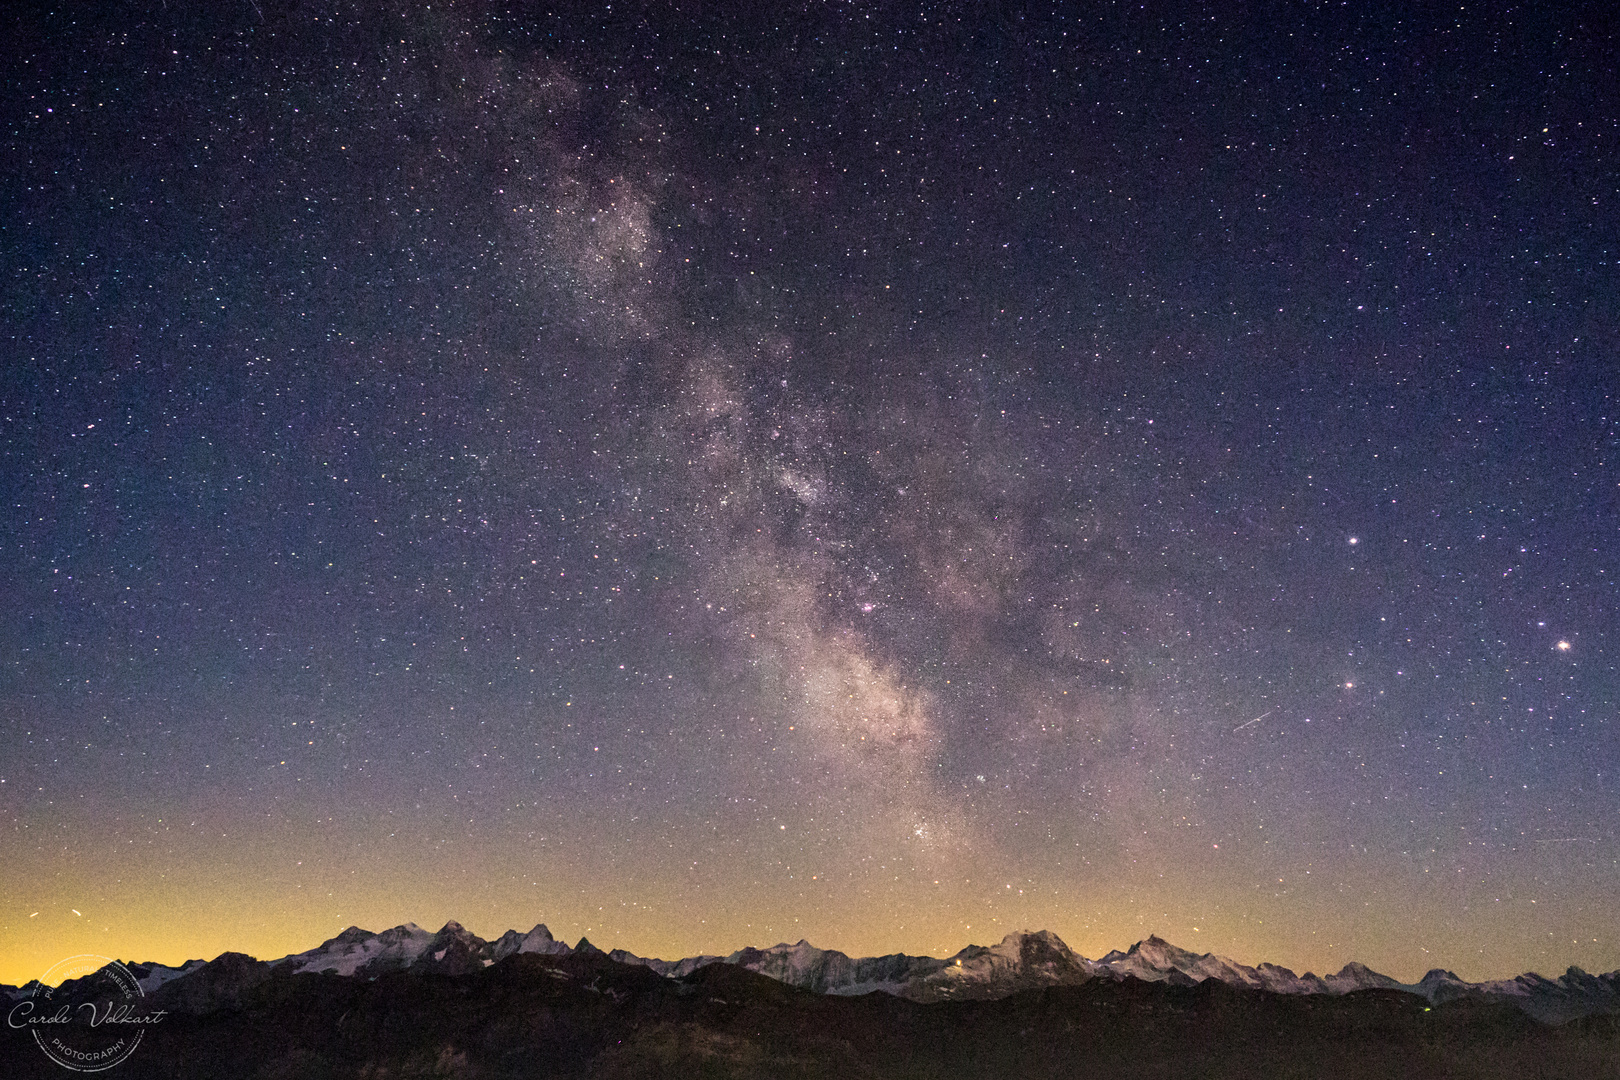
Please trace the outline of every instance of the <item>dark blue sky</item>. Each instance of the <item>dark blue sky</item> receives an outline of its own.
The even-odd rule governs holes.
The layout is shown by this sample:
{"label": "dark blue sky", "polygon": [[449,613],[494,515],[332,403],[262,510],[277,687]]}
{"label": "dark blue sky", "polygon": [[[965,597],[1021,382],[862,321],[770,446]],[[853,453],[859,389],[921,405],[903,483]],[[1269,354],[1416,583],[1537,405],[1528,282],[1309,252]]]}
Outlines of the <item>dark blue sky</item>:
{"label": "dark blue sky", "polygon": [[0,256],[5,276],[0,627],[0,849],[17,882],[0,912],[10,982],[77,950],[169,961],[231,949],[280,956],[353,924],[460,921],[487,935],[537,922],[646,954],[713,952],[800,938],[853,952],[952,950],[1020,927],[1052,929],[1090,956],[1157,932],[1187,947],[1323,970],[1356,958],[1404,978],[1441,964],[1473,977],[1620,967],[1615,643],[1617,118],[1611,25],[1596,8],[1543,12],[1299,6],[1249,16],[1110,5],[1082,17],[990,7],[835,6],[724,17],[714,10],[259,4],[192,12],[142,4],[85,13],[31,6],[10,17]]}

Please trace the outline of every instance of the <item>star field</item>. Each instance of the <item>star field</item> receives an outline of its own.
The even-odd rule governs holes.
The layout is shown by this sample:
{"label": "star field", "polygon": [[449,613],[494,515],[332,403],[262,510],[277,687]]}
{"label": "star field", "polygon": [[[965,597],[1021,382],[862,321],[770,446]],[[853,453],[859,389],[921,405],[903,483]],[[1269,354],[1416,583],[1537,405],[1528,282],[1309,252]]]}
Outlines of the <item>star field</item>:
{"label": "star field", "polygon": [[1470,978],[1620,967],[1620,733],[1616,711],[1618,121],[1607,23],[1589,14],[1298,6],[1266,19],[1106,5],[1084,15],[877,4],[723,16],[714,9],[259,3],[235,9],[26,10],[10,19],[0,258],[4,276],[0,673],[0,980],[19,983],[75,951],[170,962],[232,950],[279,957],[355,925],[461,922],[484,936],[532,925],[669,958],[801,939],[855,953],[952,951],[1021,928],[1049,928],[1090,957],[1156,933],[1189,948],[1324,972],[1356,959],[1405,979],[1442,965]]}

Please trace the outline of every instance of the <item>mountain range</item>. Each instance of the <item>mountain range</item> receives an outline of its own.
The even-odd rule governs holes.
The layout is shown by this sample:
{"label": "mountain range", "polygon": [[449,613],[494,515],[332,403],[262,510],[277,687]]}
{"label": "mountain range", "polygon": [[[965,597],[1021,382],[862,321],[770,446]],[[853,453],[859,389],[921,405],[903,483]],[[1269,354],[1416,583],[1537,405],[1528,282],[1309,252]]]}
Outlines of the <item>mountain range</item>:
{"label": "mountain range", "polygon": [[[745,948],[727,956],[701,955],[673,961],[641,957],[617,948],[605,956],[677,980],[715,963],[735,966],[815,994],[851,996],[880,992],[921,1003],[955,1000],[997,1000],[1029,989],[1131,980],[1187,987],[1213,980],[1233,988],[1289,995],[1342,995],[1375,988],[1417,995],[1433,1005],[1469,998],[1510,1004],[1543,1024],[1558,1024],[1584,1016],[1620,1013],[1620,970],[1593,976],[1574,966],[1556,979],[1529,973],[1510,979],[1471,983],[1446,970],[1432,969],[1416,983],[1404,983],[1354,962],[1325,977],[1264,963],[1254,968],[1220,956],[1183,949],[1155,936],[1092,960],[1072,951],[1054,932],[1011,932],[993,946],[970,945],[947,959],[903,954],[853,958],[840,951],[820,949],[803,940],[764,949]],[[511,930],[488,942],[451,920],[435,934],[410,922],[376,934],[353,926],[312,949],[268,962],[229,952],[210,962],[195,959],[177,967],[154,963],[126,963],[148,995],[163,990],[162,997],[181,1010],[201,1011],[235,999],[247,988],[276,975],[329,974],[369,979],[398,970],[463,976],[520,953],[546,956],[605,955],[584,937],[574,947],[556,940],[542,923],[526,933]],[[0,996],[17,999],[33,991],[32,985],[0,988]]]}
{"label": "mountain range", "polygon": [[11,1023],[0,1029],[0,1076],[15,1080],[61,1076],[63,1067],[41,1050],[57,1043],[82,1050],[98,1037],[120,1051],[115,1074],[125,1080],[190,1076],[261,1080],[314,1077],[619,1080],[696,1076],[745,1080],[1031,1080],[1106,1076],[1120,1080],[1333,1076],[1338,1080],[1522,1080],[1526,1076],[1620,1079],[1620,973],[1468,983],[1443,970],[1406,985],[1355,964],[1323,977],[1183,950],[1155,937],[1094,960],[1076,954],[1054,934],[1022,932],[942,958],[904,955],[856,958],[804,942],[668,961],[556,941],[544,925],[485,941],[452,921],[434,933],[409,923],[378,933],[352,927],[308,951],[266,962],[236,952],[175,966],[139,962],[123,966],[141,983],[140,1029],[94,1027],[112,1008],[101,974],[64,983],[47,994],[37,985],[4,988]]}

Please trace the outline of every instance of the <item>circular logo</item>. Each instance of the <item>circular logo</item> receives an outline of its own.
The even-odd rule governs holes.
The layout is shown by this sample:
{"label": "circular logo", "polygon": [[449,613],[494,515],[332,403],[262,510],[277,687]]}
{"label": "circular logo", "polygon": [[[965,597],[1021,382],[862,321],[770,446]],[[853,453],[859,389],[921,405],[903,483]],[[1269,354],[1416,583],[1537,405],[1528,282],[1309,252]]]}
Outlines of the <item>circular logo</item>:
{"label": "circular logo", "polygon": [[7,1015],[10,1028],[27,1028],[43,1052],[57,1064],[74,1071],[93,1072],[109,1069],[127,1059],[141,1040],[147,1026],[160,1021],[166,1013],[144,1009],[144,993],[134,975],[122,963],[100,955],[86,954],[69,958],[52,966],[36,983],[31,995],[16,1002]]}

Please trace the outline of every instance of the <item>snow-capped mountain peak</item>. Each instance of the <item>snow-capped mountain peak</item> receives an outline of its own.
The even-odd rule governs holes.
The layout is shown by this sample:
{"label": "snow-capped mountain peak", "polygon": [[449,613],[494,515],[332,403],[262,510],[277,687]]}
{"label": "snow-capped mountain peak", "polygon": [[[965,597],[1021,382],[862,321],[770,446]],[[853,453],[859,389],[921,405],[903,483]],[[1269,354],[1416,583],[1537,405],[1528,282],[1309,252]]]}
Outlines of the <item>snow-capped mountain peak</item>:
{"label": "snow-capped mountain peak", "polygon": [[1000,996],[1021,989],[1055,985],[1076,985],[1093,977],[1090,962],[1074,952],[1056,935],[1049,931],[1008,933],[998,944],[991,946],[970,946],[955,954],[939,971],[908,995],[925,1001],[934,997],[969,997]]}
{"label": "snow-capped mountain peak", "polygon": [[493,959],[497,961],[518,953],[533,953],[543,955],[566,955],[572,951],[565,943],[556,941],[544,924],[538,924],[526,934],[520,934],[514,930],[509,930],[493,943]]}
{"label": "snow-capped mountain peak", "polygon": [[462,974],[494,963],[492,945],[468,931],[457,922],[450,921],[434,935],[422,953],[409,965],[415,969],[435,971],[444,974]]}
{"label": "snow-capped mountain peak", "polygon": [[1321,980],[1331,993],[1347,993],[1367,989],[1405,989],[1405,985],[1390,977],[1374,971],[1363,964],[1353,961],[1346,964],[1337,974],[1328,976]]}
{"label": "snow-capped mountain peak", "polygon": [[314,949],[275,961],[275,969],[289,973],[308,973],[331,972],[338,974],[371,976],[386,971],[408,967],[426,952],[436,936],[413,923],[408,922],[376,934],[352,925]]}

